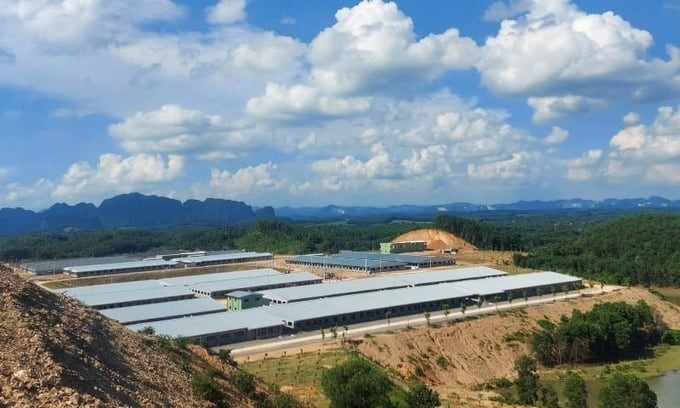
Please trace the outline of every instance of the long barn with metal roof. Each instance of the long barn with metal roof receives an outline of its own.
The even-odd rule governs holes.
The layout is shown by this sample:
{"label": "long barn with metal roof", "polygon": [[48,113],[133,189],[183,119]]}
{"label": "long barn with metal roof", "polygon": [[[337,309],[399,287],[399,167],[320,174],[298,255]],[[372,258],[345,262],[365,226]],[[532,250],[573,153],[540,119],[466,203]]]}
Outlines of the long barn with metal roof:
{"label": "long barn with metal roof", "polygon": [[101,310],[101,314],[126,325],[178,318],[221,312],[225,312],[225,307],[213,299],[207,298],[196,298],[191,299],[124,307],[107,309]]}
{"label": "long barn with metal roof", "polygon": [[187,287],[196,294],[213,297],[224,297],[227,293],[237,291],[255,291],[295,286],[316,284],[322,282],[322,278],[310,273],[303,272],[299,273],[295,273],[272,275],[264,275],[239,279],[220,280],[194,284]]}
{"label": "long barn with metal roof", "polygon": [[421,268],[430,267],[450,265],[455,263],[453,259],[454,258],[413,255],[399,254],[389,254],[361,251],[353,251],[341,250],[337,255],[338,257],[349,258],[374,260],[401,263],[407,264],[408,266]]}
{"label": "long barn with metal roof", "polygon": [[176,259],[177,262],[186,266],[200,266],[221,265],[239,263],[265,261],[272,260],[274,256],[270,253],[250,252],[238,251],[240,252],[232,252],[199,256],[194,256]]}
{"label": "long barn with metal roof", "polygon": [[[274,337],[286,332],[308,331],[369,321],[384,319],[388,313],[393,316],[421,314],[426,311],[438,311],[445,307],[456,308],[492,296],[508,297],[510,293],[522,293],[526,291],[529,296],[548,292],[549,288],[559,287],[572,288],[581,287],[581,279],[552,272],[542,272],[520,275],[482,278],[446,283],[393,289],[280,304],[241,311],[148,323],[159,334],[165,334],[173,336],[182,335],[201,340],[212,346],[259,338]],[[134,325],[133,329],[140,330],[143,325]]]}
{"label": "long barn with metal roof", "polygon": [[71,266],[63,268],[64,272],[75,277],[82,277],[139,272],[168,269],[177,267],[177,261],[173,260],[153,259],[148,260],[123,262],[76,266]]}
{"label": "long barn with metal roof", "polygon": [[251,278],[261,276],[281,275],[283,273],[271,268],[261,268],[238,271],[233,271],[212,273],[192,275],[168,278],[162,278],[157,281],[164,286],[188,286],[216,281]]}
{"label": "long barn with metal roof", "polygon": [[321,298],[400,288],[411,286],[419,286],[492,277],[505,276],[505,272],[482,266],[438,271],[409,273],[361,279],[356,279],[313,285],[268,290],[262,292],[264,298],[275,304],[282,303],[296,302]]}
{"label": "long barn with metal roof", "polygon": [[77,296],[72,296],[86,305],[98,309],[115,308],[172,301],[195,298],[195,294],[187,288],[180,286],[172,286],[168,287],[158,286],[160,287],[134,290],[92,294]]}
{"label": "long barn with metal roof", "polygon": [[286,261],[286,263],[324,268],[331,268],[368,273],[376,273],[388,271],[403,270],[410,268],[405,263],[367,259],[362,259],[351,257],[343,257],[335,255],[329,256],[312,254],[310,255],[300,255],[292,257]]}

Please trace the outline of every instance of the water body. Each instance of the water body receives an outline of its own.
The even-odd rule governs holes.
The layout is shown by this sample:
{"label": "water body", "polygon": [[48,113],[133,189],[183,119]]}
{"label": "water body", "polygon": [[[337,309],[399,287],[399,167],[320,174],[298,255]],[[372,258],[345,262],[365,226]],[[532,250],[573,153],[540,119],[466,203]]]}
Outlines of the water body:
{"label": "water body", "polygon": [[669,372],[661,376],[646,379],[651,389],[657,393],[658,403],[659,408],[676,408],[680,407],[680,371],[676,371],[672,372]]}

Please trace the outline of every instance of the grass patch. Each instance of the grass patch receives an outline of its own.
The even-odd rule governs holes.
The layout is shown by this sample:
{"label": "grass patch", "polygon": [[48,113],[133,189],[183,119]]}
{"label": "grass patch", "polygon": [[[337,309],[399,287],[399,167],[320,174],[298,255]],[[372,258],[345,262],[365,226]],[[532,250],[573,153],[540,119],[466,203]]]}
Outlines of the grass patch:
{"label": "grass patch", "polygon": [[655,295],[663,300],[670,302],[676,305],[680,305],[680,288],[668,287],[653,287],[649,289],[651,293],[655,294]]}
{"label": "grass patch", "polygon": [[328,407],[329,402],[321,390],[320,385],[321,374],[325,370],[347,361],[349,354],[343,350],[333,350],[335,351],[303,353],[280,358],[241,363],[239,366],[244,370],[256,376],[277,389],[283,389],[300,400],[308,403],[315,407],[322,408]]}

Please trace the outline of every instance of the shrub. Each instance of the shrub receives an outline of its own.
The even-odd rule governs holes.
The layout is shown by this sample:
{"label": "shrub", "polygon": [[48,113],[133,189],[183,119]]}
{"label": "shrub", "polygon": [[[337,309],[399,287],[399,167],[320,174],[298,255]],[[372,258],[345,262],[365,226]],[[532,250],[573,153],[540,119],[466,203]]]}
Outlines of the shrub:
{"label": "shrub", "polygon": [[206,372],[198,373],[192,376],[190,383],[193,395],[198,398],[217,404],[222,400],[223,394],[210,374]]}

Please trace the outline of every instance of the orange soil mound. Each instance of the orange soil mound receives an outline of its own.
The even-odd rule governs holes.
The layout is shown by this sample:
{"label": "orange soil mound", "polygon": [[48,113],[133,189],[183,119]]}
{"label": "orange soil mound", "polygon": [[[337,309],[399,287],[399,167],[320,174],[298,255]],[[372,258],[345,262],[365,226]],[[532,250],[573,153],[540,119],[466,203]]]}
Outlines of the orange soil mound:
{"label": "orange soil mound", "polygon": [[413,241],[422,240],[427,241],[427,248],[431,250],[436,250],[450,248],[458,248],[459,250],[476,250],[477,248],[466,241],[448,232],[435,229],[418,229],[420,230],[411,231],[401,235],[394,239],[392,242],[409,241]]}

